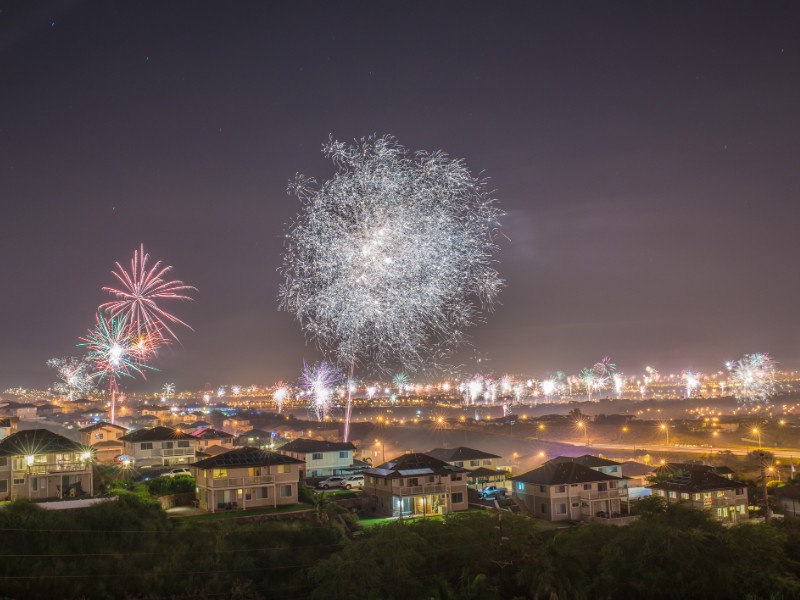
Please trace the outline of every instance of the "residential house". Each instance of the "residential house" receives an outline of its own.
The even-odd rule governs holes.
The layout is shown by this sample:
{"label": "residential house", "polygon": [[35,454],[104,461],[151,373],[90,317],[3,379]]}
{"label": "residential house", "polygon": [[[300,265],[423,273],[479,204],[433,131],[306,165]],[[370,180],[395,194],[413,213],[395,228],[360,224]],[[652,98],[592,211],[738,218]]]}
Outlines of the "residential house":
{"label": "residential house", "polygon": [[506,486],[507,471],[498,469],[498,460],[502,457],[479,450],[466,447],[458,447],[453,449],[437,448],[431,449],[427,454],[457,467],[467,469],[467,485],[480,488],[490,485],[496,485],[502,487]]}
{"label": "residential house", "polygon": [[0,500],[30,499],[35,500],[73,498],[92,495],[93,489],[91,454],[87,448],[76,442],[45,429],[32,429],[19,431],[0,441]]}
{"label": "residential house", "polygon": [[653,475],[662,478],[673,475],[675,476],[686,473],[692,470],[702,470],[707,471],[730,480],[734,480],[734,471],[728,467],[723,465],[707,465],[699,463],[679,463],[669,462],[660,465],[653,470]]}
{"label": "residential house", "polygon": [[800,518],[800,485],[796,484],[788,484],[775,490],[776,497],[779,509],[786,518]]}
{"label": "residential house", "polygon": [[140,407],[139,412],[139,417],[155,417],[157,424],[162,425],[166,425],[170,423],[174,420],[174,415],[170,407],[159,405],[145,405]]}
{"label": "residential house", "polygon": [[21,420],[35,420],[37,417],[37,406],[30,403],[20,403],[11,401],[8,401],[0,403],[0,415],[7,416],[14,416]]}
{"label": "residential house", "polygon": [[578,457],[559,456],[552,459],[548,462],[573,462],[587,467],[602,473],[618,477],[622,475],[621,463],[593,455],[586,454]]}
{"label": "residential house", "polygon": [[91,447],[96,461],[102,463],[114,462],[115,458],[123,453],[123,443],[121,440],[128,430],[124,427],[106,422],[102,422],[80,429],[81,443],[85,446]]}
{"label": "residential house", "polygon": [[133,458],[134,464],[138,467],[167,466],[193,463],[196,458],[195,454],[198,440],[192,436],[167,427],[158,426],[147,429],[141,429],[127,434],[119,438],[123,443],[123,454]]}
{"label": "residential house", "polygon": [[653,494],[662,497],[670,504],[682,502],[694,508],[709,511],[714,519],[727,523],[734,523],[749,519],[747,486],[743,483],[719,475],[701,465],[681,472],[676,476],[652,485]]}
{"label": "residential house", "polygon": [[298,490],[302,461],[289,456],[252,447],[234,449],[189,465],[196,482],[197,504],[200,509],[211,512],[222,510],[274,507],[298,503]]}
{"label": "residential house", "polygon": [[634,501],[652,494],[652,490],[649,487],[649,477],[654,474],[654,467],[635,461],[624,461],[621,465],[622,476],[628,479],[627,483],[629,500]]}
{"label": "residential house", "polygon": [[584,520],[611,523],[621,523],[626,521],[624,512],[628,512],[628,496],[624,478],[607,474],[591,468],[579,462],[551,460],[538,468],[518,476],[512,477],[514,495],[534,517],[552,521],[573,521]]}
{"label": "residential house", "polygon": [[222,422],[223,430],[232,432],[236,436],[253,428],[248,419],[236,417],[229,417]]}
{"label": "residential house", "polygon": [[0,417],[0,440],[4,439],[16,432],[18,426],[19,418],[17,417]]}
{"label": "residential house", "polygon": [[198,440],[198,451],[205,451],[212,446],[220,446],[226,449],[233,449],[234,436],[224,431],[217,430],[209,427],[204,427],[189,433]]}
{"label": "residential house", "polygon": [[407,453],[380,465],[363,471],[365,477],[364,492],[372,499],[376,513],[387,516],[400,517],[423,515],[445,514],[455,511],[466,510],[468,506],[466,470],[425,454],[417,453]]}
{"label": "residential house", "polygon": [[235,446],[245,446],[262,447],[269,446],[275,438],[273,433],[258,429],[252,429],[238,436],[235,441]]}
{"label": "residential house", "polygon": [[305,462],[305,472],[301,474],[301,478],[326,477],[351,472],[353,468],[353,453],[355,446],[349,442],[336,442],[299,438],[280,446],[279,452]]}

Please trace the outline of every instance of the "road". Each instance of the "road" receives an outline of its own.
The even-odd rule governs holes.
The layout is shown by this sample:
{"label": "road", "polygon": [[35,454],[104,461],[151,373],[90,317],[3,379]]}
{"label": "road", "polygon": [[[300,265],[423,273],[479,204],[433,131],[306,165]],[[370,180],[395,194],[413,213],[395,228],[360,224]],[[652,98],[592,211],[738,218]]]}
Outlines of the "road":
{"label": "road", "polygon": [[[736,455],[745,455],[757,449],[752,447],[744,448],[733,448],[701,446],[665,445],[651,445],[634,447],[628,444],[598,443],[592,442],[589,449],[612,450],[623,450],[627,451],[640,450],[646,450],[649,452],[661,452],[684,453],[702,454],[707,455],[711,452],[717,454],[723,452],[729,452]],[[800,448],[780,449],[762,448],[778,458],[800,458]],[[587,447],[583,444],[572,444],[577,447]]]}

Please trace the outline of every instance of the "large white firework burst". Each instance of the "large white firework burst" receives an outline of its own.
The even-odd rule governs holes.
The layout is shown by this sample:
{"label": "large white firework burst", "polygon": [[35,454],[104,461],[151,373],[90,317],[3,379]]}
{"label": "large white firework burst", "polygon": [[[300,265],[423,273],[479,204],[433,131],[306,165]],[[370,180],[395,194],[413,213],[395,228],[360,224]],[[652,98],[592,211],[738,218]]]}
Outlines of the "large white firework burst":
{"label": "large white firework burst", "polygon": [[47,361],[47,366],[56,370],[58,376],[61,381],[56,384],[56,390],[63,392],[71,401],[75,394],[81,394],[87,392],[93,388],[93,379],[90,373],[91,369],[91,364],[84,359],[73,357],[65,357],[61,358],[52,358]]}
{"label": "large white firework burst", "polygon": [[775,394],[777,387],[775,376],[775,361],[765,352],[745,355],[733,364],[732,380],[735,397],[741,402],[768,403],[770,397]]}
{"label": "large white firework burst", "polygon": [[476,321],[481,308],[491,308],[502,286],[493,257],[500,213],[483,180],[473,177],[463,162],[438,151],[410,153],[390,136],[365,138],[352,145],[332,140],[323,146],[323,153],[336,165],[336,173],[322,184],[299,174],[289,188],[302,202],[302,210],[288,231],[282,273],[285,279],[280,291],[281,308],[294,314],[307,334],[327,356],[341,365],[360,364],[383,370],[395,363],[414,369],[443,355],[463,341],[464,329]]}

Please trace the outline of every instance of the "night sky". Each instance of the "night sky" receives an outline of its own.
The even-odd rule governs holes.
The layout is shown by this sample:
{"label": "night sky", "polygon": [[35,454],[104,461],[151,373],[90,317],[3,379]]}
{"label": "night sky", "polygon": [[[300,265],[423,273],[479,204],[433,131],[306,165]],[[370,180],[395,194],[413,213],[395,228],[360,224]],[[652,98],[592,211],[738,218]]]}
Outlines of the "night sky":
{"label": "night sky", "polygon": [[129,259],[138,244],[175,267],[175,276],[200,288],[196,303],[174,308],[196,330],[179,332],[182,344],[164,352],[143,390],[174,380],[178,386],[265,383],[297,377],[304,359],[318,358],[291,316],[276,309],[284,226],[300,206],[284,192],[297,171],[324,179],[333,172],[318,150],[329,134],[344,140],[389,132],[412,149],[442,149],[490,177],[506,215],[499,269],[508,283],[500,304],[472,333],[474,346],[454,359],[472,370],[475,352],[489,359],[482,369],[542,375],[549,370],[575,371],[609,354],[627,374],[644,368],[713,370],[746,352],[769,351],[783,366],[800,367],[798,240],[800,207],[800,2],[596,2],[504,3],[429,2],[5,2],[0,17],[0,294],[0,386],[46,385],[55,379],[43,364],[49,357],[76,354],[75,343],[90,325],[115,261]]}

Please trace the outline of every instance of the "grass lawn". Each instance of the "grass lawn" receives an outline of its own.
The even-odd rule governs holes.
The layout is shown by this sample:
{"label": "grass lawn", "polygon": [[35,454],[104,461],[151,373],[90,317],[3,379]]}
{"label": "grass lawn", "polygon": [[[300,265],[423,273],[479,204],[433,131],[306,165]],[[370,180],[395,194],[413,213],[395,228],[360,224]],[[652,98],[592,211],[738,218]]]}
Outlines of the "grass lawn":
{"label": "grass lawn", "polygon": [[313,509],[313,505],[302,503],[274,508],[268,508],[241,510],[235,510],[181,517],[181,520],[203,521],[216,520],[233,519],[252,516],[277,514],[297,512]]}

